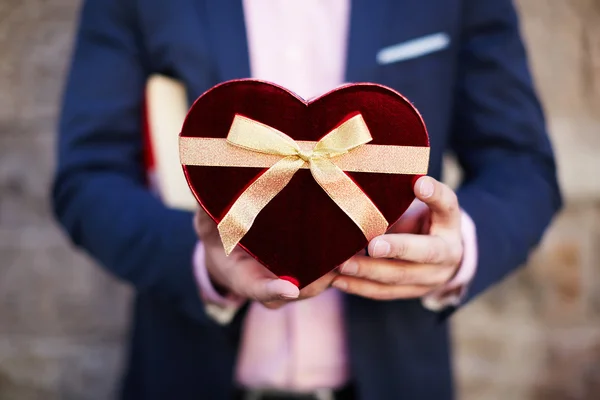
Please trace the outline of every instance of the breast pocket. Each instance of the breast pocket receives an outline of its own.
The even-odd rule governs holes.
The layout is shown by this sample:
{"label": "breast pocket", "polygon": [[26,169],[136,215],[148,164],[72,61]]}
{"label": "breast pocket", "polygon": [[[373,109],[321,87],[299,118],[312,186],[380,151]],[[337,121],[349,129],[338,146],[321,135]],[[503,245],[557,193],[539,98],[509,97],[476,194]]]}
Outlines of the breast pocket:
{"label": "breast pocket", "polygon": [[452,55],[452,40],[450,35],[444,32],[437,32],[430,34],[405,40],[382,48],[376,54],[376,63],[377,75],[382,83],[399,91],[406,96],[413,99],[419,98],[436,90],[442,80],[451,78],[454,63]]}
{"label": "breast pocket", "polygon": [[376,56],[376,60],[379,65],[386,65],[423,57],[436,52],[442,51],[448,48],[450,44],[450,36],[446,33],[442,32],[438,32],[399,43],[380,49]]}

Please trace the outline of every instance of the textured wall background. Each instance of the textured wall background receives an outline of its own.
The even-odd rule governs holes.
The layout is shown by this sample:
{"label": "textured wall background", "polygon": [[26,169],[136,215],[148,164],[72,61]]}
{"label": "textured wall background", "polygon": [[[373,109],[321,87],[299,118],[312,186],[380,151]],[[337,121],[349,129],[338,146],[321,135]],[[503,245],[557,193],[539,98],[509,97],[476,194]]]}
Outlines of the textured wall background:
{"label": "textured wall background", "polygon": [[[0,399],[111,399],[119,375],[128,313],[128,289],[109,278],[86,257],[73,251],[50,217],[47,195],[53,164],[54,128],[59,95],[72,42],[78,0],[1,0],[0,5]],[[551,131],[558,153],[561,179],[568,203],[528,266],[458,313],[454,319],[457,375],[462,400],[499,399],[597,399],[600,392],[600,177],[600,162],[595,156],[600,150],[600,0],[545,1],[541,0],[518,0],[524,31],[531,56],[534,73],[548,114]]]}

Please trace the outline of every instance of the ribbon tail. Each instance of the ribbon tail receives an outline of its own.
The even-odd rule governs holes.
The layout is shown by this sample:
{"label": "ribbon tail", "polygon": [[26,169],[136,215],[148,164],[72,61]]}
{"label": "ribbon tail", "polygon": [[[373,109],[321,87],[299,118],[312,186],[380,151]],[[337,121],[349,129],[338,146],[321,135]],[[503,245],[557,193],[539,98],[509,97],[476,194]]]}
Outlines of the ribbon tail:
{"label": "ribbon tail", "polygon": [[250,229],[256,218],[261,211],[289,182],[294,175],[303,165],[304,161],[295,157],[285,157],[275,164],[263,174],[246,189],[233,204],[218,225],[218,229],[224,248],[226,255],[229,255],[240,241]]}
{"label": "ribbon tail", "polygon": [[390,225],[383,215],[375,205],[356,183],[337,166],[327,159],[320,158],[312,160],[311,167],[311,172],[314,178],[330,197],[348,216],[361,230],[368,240],[385,233]]}

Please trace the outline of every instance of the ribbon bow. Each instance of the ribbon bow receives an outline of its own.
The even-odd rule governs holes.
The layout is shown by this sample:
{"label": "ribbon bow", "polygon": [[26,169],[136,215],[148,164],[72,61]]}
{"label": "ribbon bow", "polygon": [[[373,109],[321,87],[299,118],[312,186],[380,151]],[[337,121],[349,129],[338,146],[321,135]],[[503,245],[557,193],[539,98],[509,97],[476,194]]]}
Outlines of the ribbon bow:
{"label": "ribbon bow", "polygon": [[317,142],[296,141],[276,129],[240,115],[235,116],[225,143],[222,139],[180,137],[180,152],[182,164],[193,165],[265,167],[270,168],[251,184],[236,200],[217,226],[227,256],[250,229],[255,219],[264,207],[287,185],[297,171],[302,168],[309,168],[314,179],[329,196],[361,230],[368,240],[386,232],[389,223],[371,200],[343,170],[352,171],[415,174],[427,172],[429,147],[365,145],[373,139],[362,116],[358,113],[335,128]]}

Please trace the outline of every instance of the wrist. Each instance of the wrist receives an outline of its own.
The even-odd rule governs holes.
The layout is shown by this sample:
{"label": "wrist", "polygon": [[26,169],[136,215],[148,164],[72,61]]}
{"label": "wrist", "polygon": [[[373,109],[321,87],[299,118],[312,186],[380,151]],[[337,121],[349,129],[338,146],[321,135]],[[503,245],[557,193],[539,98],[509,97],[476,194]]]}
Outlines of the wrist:
{"label": "wrist", "polygon": [[224,306],[237,305],[241,302],[241,299],[229,290],[215,275],[210,272],[211,268],[210,267],[211,263],[207,260],[205,248],[202,242],[199,241],[196,247],[194,258],[194,271],[195,277],[201,292],[201,296],[205,302]]}
{"label": "wrist", "polygon": [[477,269],[478,255],[476,231],[474,222],[466,212],[462,211],[461,216],[462,254],[461,260],[453,276],[443,285],[434,290],[422,298],[423,304],[426,308],[435,311],[439,311],[449,306],[458,306],[465,297],[469,285],[473,279]]}

